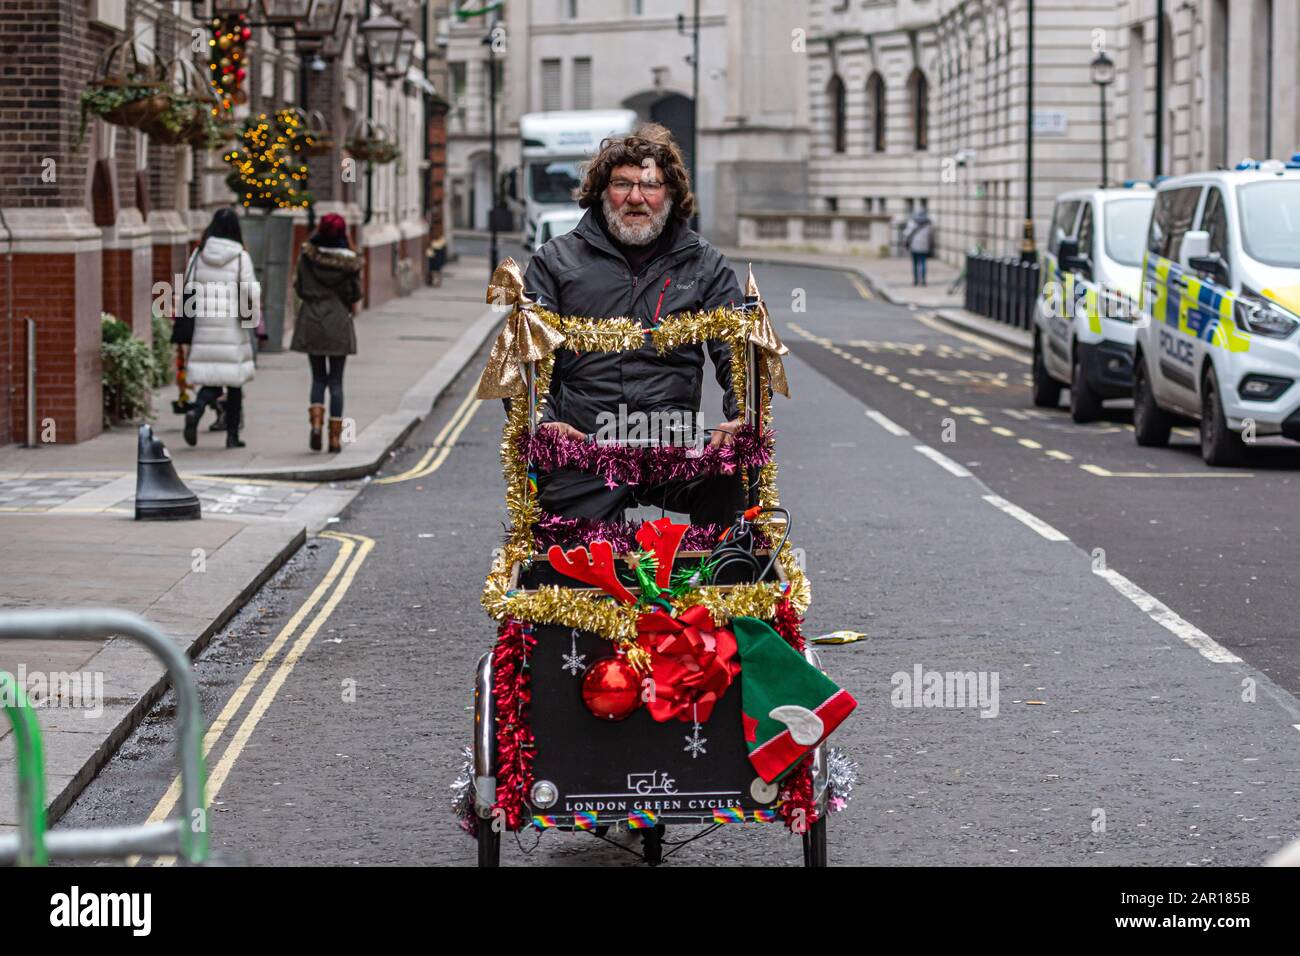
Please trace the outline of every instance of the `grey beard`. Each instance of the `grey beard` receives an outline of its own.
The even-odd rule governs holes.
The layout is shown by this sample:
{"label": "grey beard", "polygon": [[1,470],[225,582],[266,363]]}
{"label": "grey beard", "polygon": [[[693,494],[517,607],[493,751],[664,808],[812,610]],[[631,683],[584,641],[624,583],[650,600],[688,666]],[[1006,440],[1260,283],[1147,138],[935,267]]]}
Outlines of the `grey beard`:
{"label": "grey beard", "polygon": [[658,238],[665,226],[673,207],[671,197],[666,197],[662,209],[657,213],[651,213],[649,221],[641,227],[630,226],[624,223],[618,213],[613,207],[607,193],[602,198],[602,209],[610,232],[617,241],[625,245],[636,246],[646,245]]}

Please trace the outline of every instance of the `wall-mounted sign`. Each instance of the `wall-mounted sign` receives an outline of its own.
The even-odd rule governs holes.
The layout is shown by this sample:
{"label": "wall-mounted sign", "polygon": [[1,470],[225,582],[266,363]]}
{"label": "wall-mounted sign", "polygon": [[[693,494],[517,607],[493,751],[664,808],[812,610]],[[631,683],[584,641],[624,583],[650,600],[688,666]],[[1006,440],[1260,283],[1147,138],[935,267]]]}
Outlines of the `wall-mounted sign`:
{"label": "wall-mounted sign", "polygon": [[1048,111],[1034,110],[1033,115],[1033,134],[1037,136],[1061,136],[1066,134],[1068,127],[1066,115],[1063,111]]}

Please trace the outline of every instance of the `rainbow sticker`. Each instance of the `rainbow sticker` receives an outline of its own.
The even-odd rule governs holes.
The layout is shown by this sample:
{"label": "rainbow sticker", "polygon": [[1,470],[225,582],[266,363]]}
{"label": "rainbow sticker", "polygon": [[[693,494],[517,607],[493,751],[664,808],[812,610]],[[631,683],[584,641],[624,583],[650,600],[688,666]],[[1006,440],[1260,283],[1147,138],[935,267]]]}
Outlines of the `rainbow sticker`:
{"label": "rainbow sticker", "polygon": [[713,812],[713,822],[718,824],[739,823],[745,822],[745,818],[743,810],[738,807],[725,807],[721,808],[715,808]]}
{"label": "rainbow sticker", "polygon": [[657,813],[654,811],[637,809],[630,812],[627,821],[629,829],[636,829],[651,828],[655,826],[657,821]]}
{"label": "rainbow sticker", "polygon": [[573,829],[576,831],[585,831],[594,829],[597,824],[597,813],[589,811],[576,811],[574,818]]}
{"label": "rainbow sticker", "polygon": [[776,822],[778,818],[778,812],[774,809],[758,809],[754,811],[754,818],[755,822],[764,823],[769,823]]}
{"label": "rainbow sticker", "polygon": [[558,825],[556,818],[550,815],[534,815],[532,818],[532,827],[539,829],[553,828]]}

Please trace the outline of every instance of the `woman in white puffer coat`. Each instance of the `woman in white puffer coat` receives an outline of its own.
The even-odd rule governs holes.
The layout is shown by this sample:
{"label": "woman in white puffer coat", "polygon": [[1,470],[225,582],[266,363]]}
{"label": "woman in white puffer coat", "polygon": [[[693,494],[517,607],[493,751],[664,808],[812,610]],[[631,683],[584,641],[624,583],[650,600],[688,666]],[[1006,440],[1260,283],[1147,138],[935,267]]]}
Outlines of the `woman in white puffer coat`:
{"label": "woman in white puffer coat", "polygon": [[184,303],[194,314],[194,331],[186,368],[187,382],[201,386],[185,420],[184,437],[189,446],[197,445],[197,426],[207,406],[215,404],[223,387],[227,389],[226,407],[227,447],[244,447],[238,435],[242,411],[242,387],[254,377],[254,362],[249,330],[258,327],[261,312],[260,285],[255,278],[251,257],[244,248],[238,217],[231,208],[216,211],[186,269]]}

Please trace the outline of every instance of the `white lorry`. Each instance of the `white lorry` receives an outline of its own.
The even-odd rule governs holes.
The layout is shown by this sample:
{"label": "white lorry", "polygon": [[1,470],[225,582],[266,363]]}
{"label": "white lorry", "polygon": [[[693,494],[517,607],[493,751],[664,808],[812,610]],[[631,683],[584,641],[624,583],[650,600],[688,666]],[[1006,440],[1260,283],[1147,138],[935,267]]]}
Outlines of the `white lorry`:
{"label": "white lorry", "polygon": [[575,207],[576,191],[581,186],[583,171],[580,166],[595,154],[606,137],[628,135],[637,125],[637,114],[631,110],[590,110],[586,111],[554,111],[525,114],[520,119],[522,169],[518,191],[524,208],[523,244],[528,250],[533,248],[539,216],[544,212]]}

